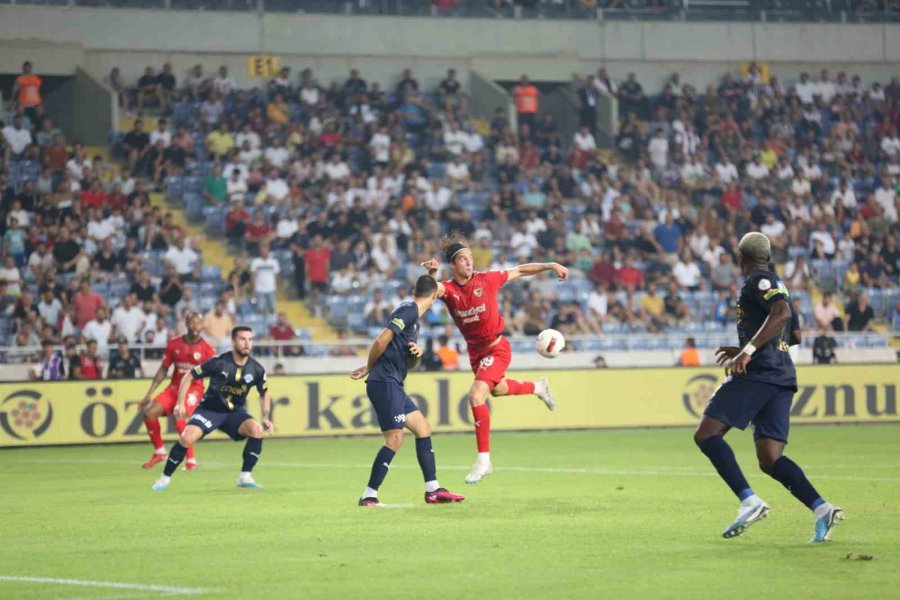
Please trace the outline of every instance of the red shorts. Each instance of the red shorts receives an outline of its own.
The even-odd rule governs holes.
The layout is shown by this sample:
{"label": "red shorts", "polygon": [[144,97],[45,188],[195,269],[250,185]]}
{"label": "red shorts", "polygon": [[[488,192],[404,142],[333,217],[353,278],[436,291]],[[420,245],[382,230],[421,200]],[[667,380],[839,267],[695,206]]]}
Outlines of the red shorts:
{"label": "red shorts", "polygon": [[[173,386],[169,386],[164,391],[157,395],[154,401],[159,404],[164,408],[166,416],[170,416],[173,412],[177,402],[177,396],[178,388]],[[185,404],[187,416],[191,416],[195,410],[202,398],[203,392],[202,386],[191,386],[188,392]]]}
{"label": "red shorts", "polygon": [[475,376],[475,381],[482,381],[488,384],[491,391],[504,378],[511,361],[511,348],[508,340],[503,336],[496,345],[476,353],[469,352],[470,364]]}

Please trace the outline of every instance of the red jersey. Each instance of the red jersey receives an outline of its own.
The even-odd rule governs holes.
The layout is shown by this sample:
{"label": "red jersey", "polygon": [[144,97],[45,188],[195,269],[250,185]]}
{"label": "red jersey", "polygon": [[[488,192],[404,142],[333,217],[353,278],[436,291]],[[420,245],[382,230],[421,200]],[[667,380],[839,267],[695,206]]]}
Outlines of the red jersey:
{"label": "red jersey", "polygon": [[464,337],[471,352],[482,348],[490,344],[503,333],[505,325],[504,320],[499,311],[498,291],[508,280],[508,271],[489,271],[485,272],[475,272],[465,285],[460,285],[452,280],[442,282],[445,291],[443,300],[458,328]]}
{"label": "red jersey", "polygon": [[[201,338],[193,344],[186,342],[186,336],[181,336],[172,340],[167,344],[162,363],[167,370],[170,365],[174,364],[175,366],[169,387],[178,388],[184,375],[194,368],[216,355],[216,351],[207,341]],[[196,380],[200,384],[202,388],[202,380]]]}

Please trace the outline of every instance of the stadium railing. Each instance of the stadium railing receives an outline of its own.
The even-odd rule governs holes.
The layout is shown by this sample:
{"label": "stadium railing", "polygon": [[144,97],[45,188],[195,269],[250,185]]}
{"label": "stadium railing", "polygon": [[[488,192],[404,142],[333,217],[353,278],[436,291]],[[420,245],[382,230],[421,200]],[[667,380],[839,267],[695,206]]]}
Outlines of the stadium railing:
{"label": "stadium railing", "polygon": [[508,0],[504,2],[489,0],[460,0],[453,6],[442,10],[428,0],[0,0],[0,4],[23,4],[161,10],[197,10],[279,12],[373,16],[408,16],[429,17],[553,19],[601,20],[656,20],[782,22],[900,22],[900,13],[891,2],[865,2],[855,0],[628,0],[625,7],[611,6],[611,0]]}

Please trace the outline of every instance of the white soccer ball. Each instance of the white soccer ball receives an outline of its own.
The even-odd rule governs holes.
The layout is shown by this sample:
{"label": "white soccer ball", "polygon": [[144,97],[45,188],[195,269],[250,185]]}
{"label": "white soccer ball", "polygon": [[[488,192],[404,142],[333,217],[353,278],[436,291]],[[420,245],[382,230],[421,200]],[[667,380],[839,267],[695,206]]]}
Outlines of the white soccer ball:
{"label": "white soccer ball", "polygon": [[535,342],[536,348],[539,354],[546,358],[556,358],[565,347],[565,338],[559,331],[552,329],[545,329],[537,337]]}

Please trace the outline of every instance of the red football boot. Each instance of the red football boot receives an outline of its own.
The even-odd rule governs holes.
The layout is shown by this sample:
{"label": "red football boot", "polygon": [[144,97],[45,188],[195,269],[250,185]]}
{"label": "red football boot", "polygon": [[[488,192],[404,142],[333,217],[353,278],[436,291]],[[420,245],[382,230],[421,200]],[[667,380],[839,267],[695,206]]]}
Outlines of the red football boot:
{"label": "red football boot", "polygon": [[161,462],[163,462],[167,459],[168,455],[167,453],[154,453],[148,461],[142,464],[142,468],[149,469]]}
{"label": "red football boot", "polygon": [[439,488],[433,492],[425,492],[425,502],[429,504],[462,502],[466,499],[464,496],[451,493],[446,488]]}
{"label": "red football boot", "polygon": [[360,498],[357,505],[364,507],[378,507],[382,506],[377,497],[368,497],[364,498]]}

